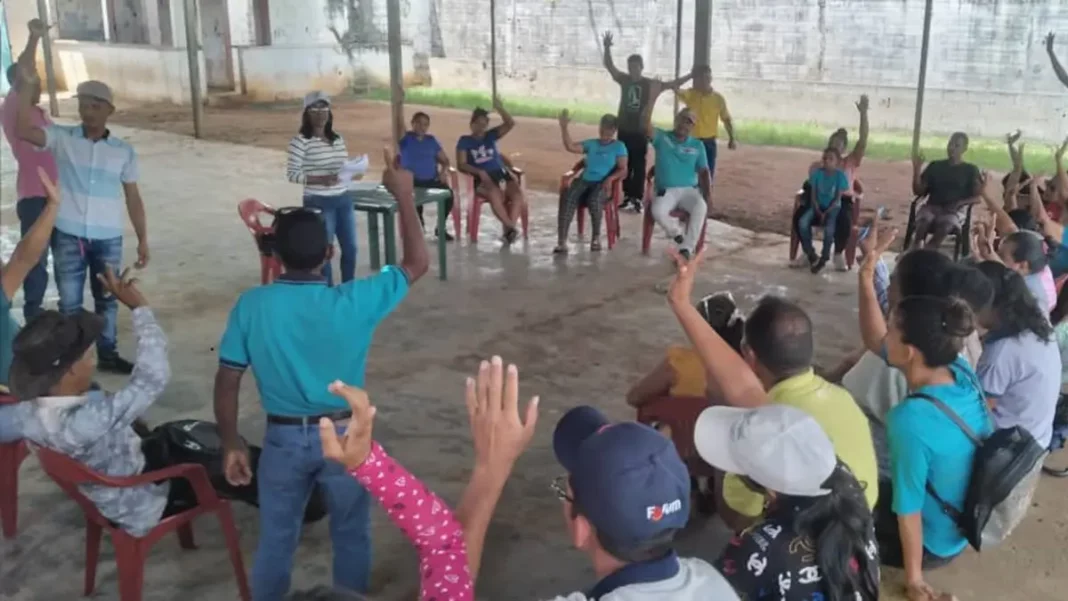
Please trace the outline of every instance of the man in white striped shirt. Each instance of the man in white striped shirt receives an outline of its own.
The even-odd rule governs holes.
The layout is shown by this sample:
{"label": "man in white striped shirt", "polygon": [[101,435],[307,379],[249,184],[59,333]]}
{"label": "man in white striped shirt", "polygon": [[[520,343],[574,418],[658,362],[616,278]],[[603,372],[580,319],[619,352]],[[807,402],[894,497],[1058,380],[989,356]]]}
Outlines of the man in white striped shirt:
{"label": "man in white striped shirt", "polygon": [[[342,282],[348,282],[355,277],[357,250],[356,219],[348,182],[339,180],[338,175],[348,156],[346,145],[342,137],[334,131],[330,99],[326,94],[318,91],[305,95],[301,127],[298,134],[291,139],[288,147],[287,180],[303,185],[303,206],[318,210],[326,224],[327,238],[331,245],[336,235],[340,251],[340,273]],[[334,284],[330,261],[323,266],[323,274],[329,286]]]}

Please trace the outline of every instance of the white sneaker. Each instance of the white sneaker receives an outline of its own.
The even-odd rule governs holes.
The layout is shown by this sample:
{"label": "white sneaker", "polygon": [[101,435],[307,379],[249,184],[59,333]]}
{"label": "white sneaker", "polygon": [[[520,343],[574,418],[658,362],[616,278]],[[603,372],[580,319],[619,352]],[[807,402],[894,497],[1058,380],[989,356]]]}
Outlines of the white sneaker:
{"label": "white sneaker", "polygon": [[834,255],[833,260],[833,264],[836,270],[842,272],[849,271],[843,254],[839,253]]}
{"label": "white sneaker", "polygon": [[788,264],[790,268],[799,269],[810,268],[811,264],[808,257],[802,253]]}

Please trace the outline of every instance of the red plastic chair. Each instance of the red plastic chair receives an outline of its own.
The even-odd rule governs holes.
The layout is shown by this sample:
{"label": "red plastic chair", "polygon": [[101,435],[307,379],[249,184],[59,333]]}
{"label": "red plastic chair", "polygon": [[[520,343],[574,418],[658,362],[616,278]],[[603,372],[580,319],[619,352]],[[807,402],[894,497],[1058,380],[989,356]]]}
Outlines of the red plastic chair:
{"label": "red plastic chair", "polygon": [[461,214],[462,210],[461,205],[462,205],[458,175],[458,171],[452,167],[448,167],[448,184],[453,197],[453,202],[452,209],[450,214],[454,225],[454,231],[457,237],[461,237],[462,231]]}
{"label": "red plastic chair", "polygon": [[645,404],[638,409],[636,421],[645,424],[658,423],[671,427],[672,440],[680,456],[687,465],[691,476],[702,476],[709,477],[713,475],[712,468],[698,456],[694,442],[694,433],[696,422],[701,412],[712,404],[707,397],[672,397],[668,396]]}
{"label": "red plastic chair", "polygon": [[[610,198],[604,202],[604,220],[608,247],[610,251],[620,236],[620,228],[618,208],[622,200],[622,180],[617,180]],[[585,160],[579,160],[570,170],[561,176],[559,192],[562,198],[576,177],[580,175],[585,165]],[[589,209],[585,206],[579,206],[578,211],[578,232],[580,237],[584,235],[586,214]]]}
{"label": "red plastic chair", "polygon": [[[10,539],[15,537],[17,533],[18,492],[20,466],[29,453],[24,441],[0,444],[0,528],[5,539]],[[17,402],[13,396],[0,393],[0,405]]]}
{"label": "red plastic chair", "polygon": [[[472,201],[469,206],[467,221],[469,239],[471,243],[477,243],[482,206],[487,200],[477,194],[472,175],[463,173],[464,179],[471,192]],[[529,238],[529,205],[524,204],[520,218],[524,239]],[[525,183],[524,172],[517,168],[510,169],[516,176],[525,196]]]}
{"label": "red plastic chair", "polygon": [[[846,268],[851,269],[855,262],[856,258],[859,234],[859,219],[861,211],[863,196],[860,192],[861,185],[859,180],[854,180],[853,206],[851,218],[851,231],[845,251]],[[803,191],[799,190],[795,197],[791,218],[791,233],[789,251],[789,259],[792,263],[797,259],[800,242],[799,236],[793,220],[800,206]],[[813,227],[820,227],[814,223]]]}
{"label": "red plastic chair", "polygon": [[273,228],[269,225],[265,225],[261,219],[268,216],[272,221],[276,212],[272,207],[254,199],[245,199],[238,204],[238,213],[252,235],[260,257],[261,267],[261,284],[269,284],[282,273],[282,265],[280,259],[275,255],[266,242],[268,236],[273,234]]}
{"label": "red plastic chair", "polygon": [[[191,520],[203,514],[215,513],[219,519],[237,581],[240,597],[244,601],[250,601],[250,594],[240,546],[239,535],[234,522],[229,503],[217,496],[203,466],[194,464],[183,464],[137,476],[118,478],[98,474],[82,464],[60,453],[35,445],[34,450],[43,469],[82,509],[86,519],[86,555],[84,593],[88,597],[94,590],[101,535],[105,530],[111,535],[119,574],[119,601],[141,601],[144,581],[144,564],[152,545],[170,532],[177,532],[181,547],[188,550],[195,549]],[[92,485],[119,488],[126,488],[155,483],[172,478],[184,478],[193,486],[198,503],[196,507],[163,519],[158,525],[142,537],[132,536],[103,517],[92,502],[80,492],[79,485]]]}
{"label": "red plastic chair", "polygon": [[[649,254],[655,223],[650,209],[655,194],[654,185],[654,169],[650,168],[647,174],[643,213],[642,242],[642,254]],[[695,253],[701,251],[704,246],[707,228],[707,218],[702,225],[701,233],[695,249]],[[711,176],[708,171],[702,171],[699,176],[703,189],[711,189]],[[675,210],[670,213],[671,217],[680,219],[684,225],[688,223],[689,214],[681,210]]]}

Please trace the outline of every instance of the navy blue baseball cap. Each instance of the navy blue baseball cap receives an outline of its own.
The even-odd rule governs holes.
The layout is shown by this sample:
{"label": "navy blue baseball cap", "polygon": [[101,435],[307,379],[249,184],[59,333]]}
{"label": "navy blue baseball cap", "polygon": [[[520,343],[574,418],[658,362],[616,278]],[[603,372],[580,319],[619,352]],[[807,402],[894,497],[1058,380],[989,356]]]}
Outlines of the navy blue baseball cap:
{"label": "navy blue baseball cap", "polygon": [[597,408],[581,406],[568,411],[559,421],[553,435],[554,454],[568,473],[574,503],[581,514],[591,522],[601,538],[617,549],[628,549],[639,546],[667,531],[685,528],[689,516],[690,480],[688,471],[671,441],[651,427],[635,422],[611,423]]}

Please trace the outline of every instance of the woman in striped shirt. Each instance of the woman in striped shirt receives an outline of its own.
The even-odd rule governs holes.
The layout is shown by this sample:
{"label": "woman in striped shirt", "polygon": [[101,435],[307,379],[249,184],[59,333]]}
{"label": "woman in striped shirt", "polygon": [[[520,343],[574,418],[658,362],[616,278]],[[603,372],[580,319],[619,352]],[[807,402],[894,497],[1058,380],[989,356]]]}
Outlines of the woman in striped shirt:
{"label": "woman in striped shirt", "polygon": [[[327,232],[327,239],[332,242],[335,236],[340,247],[340,273],[342,283],[354,279],[357,253],[357,238],[355,214],[347,182],[339,181],[338,175],[344,163],[348,158],[346,146],[342,137],[333,130],[330,98],[322,92],[317,91],[305,95],[301,127],[298,134],[290,140],[288,148],[287,177],[290,182],[303,184],[303,206],[320,210]],[[333,276],[329,260],[323,267],[323,274],[329,285],[333,285]]]}

